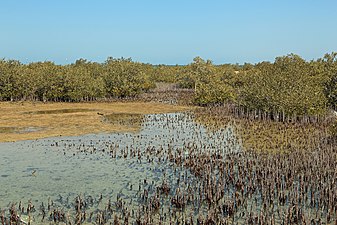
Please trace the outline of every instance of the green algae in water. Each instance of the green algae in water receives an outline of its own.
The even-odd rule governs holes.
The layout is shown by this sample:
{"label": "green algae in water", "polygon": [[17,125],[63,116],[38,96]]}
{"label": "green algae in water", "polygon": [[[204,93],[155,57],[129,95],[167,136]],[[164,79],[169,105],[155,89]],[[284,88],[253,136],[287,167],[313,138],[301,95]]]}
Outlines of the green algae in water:
{"label": "green algae in water", "polygon": [[14,133],[18,130],[20,129],[16,127],[0,127],[0,134],[3,133]]}
{"label": "green algae in water", "polygon": [[103,122],[111,124],[120,126],[133,127],[141,127],[141,125],[144,119],[144,115],[140,114],[124,113],[111,113],[113,114],[108,114],[103,116]]}
{"label": "green algae in water", "polygon": [[50,110],[46,110],[34,111],[26,112],[26,114],[38,114],[36,115],[41,114],[64,114],[73,113],[84,112],[88,112],[97,111],[94,109],[86,109],[80,108],[76,109],[76,108],[74,109],[64,109]]}
{"label": "green algae in water", "polygon": [[20,134],[25,133],[35,132],[43,130],[43,128],[39,127],[0,127],[0,134],[3,133],[16,133]]}

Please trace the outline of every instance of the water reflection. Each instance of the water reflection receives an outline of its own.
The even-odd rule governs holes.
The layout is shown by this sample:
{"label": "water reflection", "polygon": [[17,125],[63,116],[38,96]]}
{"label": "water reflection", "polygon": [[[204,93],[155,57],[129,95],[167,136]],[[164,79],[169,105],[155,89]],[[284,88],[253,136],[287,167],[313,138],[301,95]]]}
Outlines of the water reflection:
{"label": "water reflection", "polygon": [[142,123],[144,119],[144,115],[142,114],[122,113],[114,113],[112,114],[104,115],[103,118],[103,122],[111,124],[115,126],[116,127],[124,127],[133,130],[140,130]]}

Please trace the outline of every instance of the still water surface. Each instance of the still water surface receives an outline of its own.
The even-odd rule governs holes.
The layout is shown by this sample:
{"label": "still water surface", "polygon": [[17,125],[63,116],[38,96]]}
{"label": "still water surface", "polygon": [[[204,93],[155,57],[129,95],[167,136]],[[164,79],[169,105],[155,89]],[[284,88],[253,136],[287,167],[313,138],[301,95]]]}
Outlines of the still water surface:
{"label": "still water surface", "polygon": [[[53,199],[59,206],[69,207],[69,202],[79,195],[102,196],[115,200],[118,196],[124,199],[136,198],[140,185],[158,185],[164,178],[170,183],[174,183],[178,175],[169,162],[162,163],[143,161],[130,157],[124,158],[118,153],[114,159],[109,152],[114,149],[120,151],[132,149],[136,149],[143,152],[152,147],[156,148],[177,150],[187,146],[202,146],[210,151],[222,151],[223,153],[241,151],[241,141],[237,141],[232,126],[216,131],[209,131],[202,125],[195,123],[192,113],[173,113],[168,114],[147,115],[136,120],[132,116],[132,123],[140,123],[139,131],[132,133],[93,134],[75,137],[60,137],[37,140],[6,143],[0,143],[0,208],[7,208],[10,203],[31,201],[38,204],[45,202],[49,199]],[[119,115],[117,120],[123,120]],[[184,150],[187,155],[188,150]]]}

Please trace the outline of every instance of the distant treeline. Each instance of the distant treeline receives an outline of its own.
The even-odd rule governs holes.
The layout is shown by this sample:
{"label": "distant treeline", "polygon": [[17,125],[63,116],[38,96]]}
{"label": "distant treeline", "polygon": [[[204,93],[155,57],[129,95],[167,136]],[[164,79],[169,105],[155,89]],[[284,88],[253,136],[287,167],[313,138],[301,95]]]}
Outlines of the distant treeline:
{"label": "distant treeline", "polygon": [[182,66],[154,65],[134,62],[130,59],[119,59],[109,58],[102,64],[81,59],[70,65],[57,65],[52,62],[40,62],[24,64],[14,60],[0,60],[0,101],[34,100],[43,101],[91,101],[104,98],[120,98],[133,97],[155,88],[155,82],[161,82],[176,83],[179,87],[193,89],[195,92],[194,103],[198,105],[223,104],[230,103],[251,110],[270,113],[278,112],[284,115],[315,115],[325,113],[328,108],[336,109],[337,93],[337,53],[330,53],[317,60],[306,61],[299,56],[292,54],[276,58],[274,62],[263,62],[255,64],[248,64],[240,65],[234,64],[214,65],[210,60],[206,60],[196,57],[191,64]]}
{"label": "distant treeline", "polygon": [[41,62],[31,63],[26,65],[14,60],[0,61],[0,100],[5,101],[29,100],[46,101],[89,101],[104,98],[119,97],[117,98],[131,97],[155,87],[154,81],[149,76],[147,70],[153,66],[134,62],[130,59],[119,59],[109,58],[102,64],[81,59],[70,65],[56,65],[52,62]]}

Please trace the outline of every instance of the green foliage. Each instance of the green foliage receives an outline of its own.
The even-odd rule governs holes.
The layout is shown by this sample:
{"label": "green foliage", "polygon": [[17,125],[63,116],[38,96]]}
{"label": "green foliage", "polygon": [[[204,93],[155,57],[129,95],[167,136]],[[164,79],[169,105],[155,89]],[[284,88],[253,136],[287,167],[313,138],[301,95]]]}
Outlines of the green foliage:
{"label": "green foliage", "polygon": [[183,68],[181,73],[176,75],[178,76],[176,77],[177,81],[177,84],[179,88],[188,89],[194,89],[195,87],[195,83],[196,79],[191,72],[192,68],[191,69],[191,65],[189,65],[184,68]]}
{"label": "green foliage", "polygon": [[337,53],[330,53],[332,54],[327,54],[322,58],[324,59],[319,59],[317,64],[320,66],[319,68],[325,79],[324,80],[324,93],[327,99],[328,103],[329,106],[335,110],[337,110]]}
{"label": "green foliage", "polygon": [[173,66],[169,65],[156,65],[154,66],[150,65],[149,73],[150,77],[151,80],[155,82],[172,83],[176,83],[177,81],[177,77],[179,77],[182,72],[183,66],[179,66],[177,65]]}
{"label": "green foliage", "polygon": [[199,105],[219,104],[223,104],[229,101],[234,99],[234,91],[229,82],[230,78],[228,71],[224,72],[221,68],[216,68],[209,59],[206,61],[199,57],[196,57],[190,65],[186,69],[185,75],[181,81],[180,86],[187,88],[195,88],[195,97],[194,102]]}
{"label": "green foliage", "polygon": [[150,81],[147,75],[142,71],[141,64],[132,62],[131,59],[117,59],[110,58],[105,62],[104,69],[103,78],[105,83],[108,96],[113,97],[133,97],[139,94],[144,91],[146,91],[153,87],[154,87],[154,83]]}
{"label": "green foliage", "polygon": [[21,95],[20,98],[22,100],[38,100],[42,101],[55,100],[58,98],[61,98],[63,93],[58,90],[63,87],[63,82],[60,81],[60,79],[57,79],[62,67],[58,66],[51,62],[38,62],[36,63],[32,63],[27,65],[23,65],[21,69],[21,75],[18,81]]}
{"label": "green foliage", "polygon": [[240,66],[227,64],[221,65],[215,65],[209,60],[206,61],[199,57],[194,58],[192,63],[188,65],[181,68],[181,72],[177,78],[177,83],[180,88],[186,88],[195,90],[195,97],[194,102],[199,105],[222,104],[235,101],[237,93],[237,87],[241,85],[238,74]]}
{"label": "green foliage", "polygon": [[107,97],[131,97],[155,87],[154,82],[150,79],[148,74],[146,74],[148,65],[132,62],[131,59],[115,59],[110,58],[103,64],[90,62],[84,59],[77,60],[74,64],[62,66],[56,65],[52,62],[40,62],[23,65],[17,61],[9,60],[0,60],[0,100],[4,101],[25,100],[54,101],[89,101]]}
{"label": "green foliage", "polygon": [[324,112],[326,108],[326,100],[323,92],[322,83],[322,77],[312,71],[310,64],[297,55],[292,54],[290,55],[276,58],[275,63],[266,63],[266,62],[258,64],[254,68],[247,71],[247,75],[244,79],[244,84],[240,91],[240,95],[238,100],[240,105],[242,105],[251,110],[260,110],[268,112],[283,112],[289,115],[307,115],[320,114]]}
{"label": "green foliage", "polygon": [[104,97],[105,92],[103,80],[101,76],[95,76],[94,70],[98,70],[97,65],[92,65],[91,63],[85,62],[80,64],[77,62],[71,65],[64,68],[64,91],[63,89],[64,95],[64,100],[69,101],[73,101],[94,100],[98,98]]}
{"label": "green foliage", "polygon": [[255,65],[247,63],[243,65],[234,64],[214,65],[211,61],[196,57],[191,64],[184,66],[153,65],[134,62],[130,59],[119,59],[109,58],[103,63],[96,63],[81,59],[70,65],[56,65],[52,62],[38,62],[25,65],[13,60],[0,60],[0,101],[28,100],[51,101],[89,101],[101,98],[119,98],[134,97],[155,87],[155,82],[177,83],[178,87],[194,90],[194,104],[201,105],[234,103],[249,110],[256,110],[272,113],[282,113],[286,115],[315,115],[325,113],[328,108],[337,109],[337,53],[331,53],[318,60],[307,62],[299,56],[292,54],[276,58],[274,62],[262,62]]}
{"label": "green foliage", "polygon": [[17,61],[11,60],[7,61],[3,60],[0,60],[0,100],[5,101],[12,101],[16,99],[17,99],[19,93],[18,92],[18,86],[17,81],[19,77],[21,64]]}

